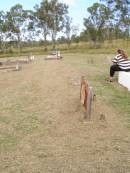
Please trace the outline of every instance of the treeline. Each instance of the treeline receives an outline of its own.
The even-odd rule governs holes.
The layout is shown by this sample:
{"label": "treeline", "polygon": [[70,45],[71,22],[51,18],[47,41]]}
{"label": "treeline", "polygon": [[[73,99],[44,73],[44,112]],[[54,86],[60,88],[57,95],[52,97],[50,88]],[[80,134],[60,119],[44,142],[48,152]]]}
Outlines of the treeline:
{"label": "treeline", "polygon": [[[116,39],[129,39],[130,33],[130,4],[129,0],[101,0],[100,3],[95,3],[87,9],[86,13],[87,17],[83,19],[84,29],[78,36],[77,34],[78,28],[73,24],[71,16],[69,16],[68,8],[69,8],[66,4],[62,3],[57,0],[42,0],[40,4],[35,5],[34,10],[25,10],[21,4],[16,4],[15,6],[11,7],[9,11],[5,12],[0,10],[0,51],[5,52],[13,48],[17,48],[20,52],[23,46],[28,44],[32,46],[37,43],[44,45],[44,49],[47,50],[47,46],[52,43],[52,47],[55,48],[56,42],[61,43],[66,43],[69,49],[72,42],[88,41],[93,43],[94,48],[95,47],[100,44],[107,40],[111,42]],[[88,11],[89,15],[87,15]]]}
{"label": "treeline", "polygon": [[98,3],[92,4],[94,5],[90,7],[86,10],[89,12],[89,17],[84,19],[85,32],[81,33],[80,37],[88,39],[93,41],[94,45],[98,42],[100,43],[104,41],[104,40],[108,40],[111,42],[112,40],[121,39],[128,39],[130,35],[130,1],[128,0],[101,0],[102,3]]}

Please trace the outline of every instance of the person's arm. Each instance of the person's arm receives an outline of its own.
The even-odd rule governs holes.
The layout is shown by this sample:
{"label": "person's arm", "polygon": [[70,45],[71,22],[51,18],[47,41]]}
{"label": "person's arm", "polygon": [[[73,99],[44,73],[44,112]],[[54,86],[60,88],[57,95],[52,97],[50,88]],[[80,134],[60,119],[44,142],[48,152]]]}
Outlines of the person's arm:
{"label": "person's arm", "polygon": [[115,56],[115,57],[112,61],[115,65],[118,61],[117,60],[117,56]]}

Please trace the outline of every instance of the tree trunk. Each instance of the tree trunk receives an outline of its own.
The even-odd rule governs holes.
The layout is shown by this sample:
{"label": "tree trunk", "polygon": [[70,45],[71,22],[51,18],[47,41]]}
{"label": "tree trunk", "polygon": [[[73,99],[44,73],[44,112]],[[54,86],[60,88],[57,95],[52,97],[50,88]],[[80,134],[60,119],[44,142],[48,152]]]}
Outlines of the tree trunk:
{"label": "tree trunk", "polygon": [[52,44],[54,50],[56,47],[56,31],[54,29],[52,32]]}
{"label": "tree trunk", "polygon": [[17,34],[17,44],[18,42],[17,47],[19,52],[21,52],[21,43],[20,34]]}
{"label": "tree trunk", "polygon": [[47,51],[47,34],[44,34],[44,50]]}
{"label": "tree trunk", "polygon": [[67,42],[68,49],[69,49],[71,44],[71,40],[69,38]]}

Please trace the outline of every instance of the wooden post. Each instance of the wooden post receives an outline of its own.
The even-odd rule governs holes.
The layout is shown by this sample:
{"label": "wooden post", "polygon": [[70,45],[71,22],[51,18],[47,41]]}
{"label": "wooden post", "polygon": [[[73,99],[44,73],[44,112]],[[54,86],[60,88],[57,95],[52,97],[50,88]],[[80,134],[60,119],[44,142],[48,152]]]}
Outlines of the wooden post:
{"label": "wooden post", "polygon": [[90,120],[91,118],[92,107],[93,101],[93,96],[94,96],[93,92],[93,88],[92,87],[88,87],[88,91],[87,102],[86,101],[87,107],[86,105],[87,108],[85,116],[86,119]]}
{"label": "wooden post", "polygon": [[87,103],[86,105],[87,100],[88,90],[88,85],[84,78],[84,76],[81,77],[81,81],[80,94],[80,100],[82,104],[85,108],[86,110],[87,108]]}
{"label": "wooden post", "polygon": [[80,96],[80,100],[85,109],[85,114],[84,118],[90,120],[91,118],[92,106],[93,102],[95,99],[95,95],[93,91],[93,88],[88,86],[88,84],[82,75],[81,81]]}

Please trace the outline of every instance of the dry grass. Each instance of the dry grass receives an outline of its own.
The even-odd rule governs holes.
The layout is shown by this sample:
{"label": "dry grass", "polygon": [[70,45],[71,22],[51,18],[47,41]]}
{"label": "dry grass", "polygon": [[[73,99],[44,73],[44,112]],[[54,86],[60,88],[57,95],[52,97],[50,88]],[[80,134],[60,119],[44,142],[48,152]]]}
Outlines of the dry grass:
{"label": "dry grass", "polygon": [[[107,97],[112,94],[106,93],[102,99],[102,93],[105,93],[105,87],[106,87],[108,92],[110,87],[119,88],[115,83],[113,87],[108,84],[108,88],[104,82],[103,82],[108,70],[101,67],[109,67],[103,55],[97,55],[95,59],[95,55],[75,54],[67,54],[62,61],[44,61],[43,57],[37,57],[37,61],[31,64],[25,65],[21,72],[1,72],[0,75],[0,144],[0,172],[3,173],[81,173],[130,173],[130,136],[129,131],[126,127],[126,116],[123,117],[119,110],[110,105],[107,105],[105,101]],[[88,122],[83,119],[84,111],[79,102],[79,78],[84,74],[88,80],[89,79],[90,84],[94,86],[95,91],[97,95],[97,100],[94,105],[92,121]],[[106,120],[100,121],[100,115],[105,114]],[[104,89],[98,89],[104,85],[105,85]],[[101,76],[104,78],[101,80]]]}
{"label": "dry grass", "polygon": [[[56,44],[56,48],[57,48],[63,52],[66,53],[77,53],[75,52],[82,53],[97,54],[110,54],[114,52],[117,48],[121,48],[125,50],[128,53],[126,54],[130,54],[129,45],[130,47],[130,39],[117,39],[119,40],[105,41],[101,43],[97,43],[96,45],[97,45],[95,48],[93,42],[87,42],[71,43],[71,45],[68,49],[68,45],[64,43],[62,44],[58,43]],[[51,52],[52,50],[52,46],[50,43],[47,47],[47,50],[45,50],[45,46],[41,44],[35,43],[35,44],[28,46],[24,45],[20,53],[19,50],[15,48],[9,48],[8,52],[3,54],[1,52],[0,57],[0,58],[5,57],[15,56],[16,58],[19,54],[19,56],[26,56],[30,55],[30,53],[37,55],[45,55]]]}

